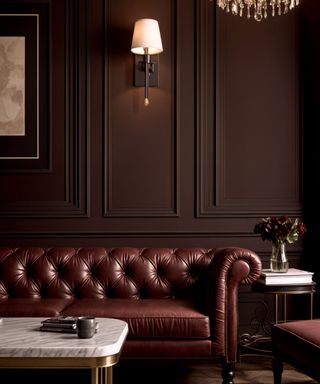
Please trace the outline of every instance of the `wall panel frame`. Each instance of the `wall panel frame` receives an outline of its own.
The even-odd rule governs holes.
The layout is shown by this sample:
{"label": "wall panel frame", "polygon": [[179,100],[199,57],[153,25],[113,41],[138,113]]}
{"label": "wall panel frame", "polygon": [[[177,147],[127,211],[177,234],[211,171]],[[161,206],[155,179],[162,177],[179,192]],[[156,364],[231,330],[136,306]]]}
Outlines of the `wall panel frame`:
{"label": "wall panel frame", "polygon": [[24,1],[22,6],[20,1],[10,0],[10,7],[21,10],[26,8],[37,9],[38,5],[46,10],[48,29],[46,59],[48,67],[44,69],[44,75],[40,75],[40,90],[42,81],[46,81],[48,85],[45,96],[48,101],[48,119],[41,122],[40,137],[45,136],[49,143],[43,150],[50,159],[50,165],[47,169],[37,170],[33,169],[22,172],[4,168],[4,172],[0,175],[2,184],[8,186],[0,200],[0,216],[5,217],[28,217],[32,218],[43,217],[89,217],[89,148],[90,142],[89,137],[88,68],[89,64],[87,50],[87,0],[66,0]]}
{"label": "wall panel frame", "polygon": [[[197,198],[196,217],[232,217],[236,218],[259,217],[266,215],[284,213],[291,215],[302,215],[302,125],[301,120],[298,16],[293,12],[285,18],[269,18],[265,24],[234,17],[216,8],[215,2],[200,0],[197,9],[197,188]],[[268,36],[280,36],[278,41]],[[278,84],[279,92],[273,85]],[[249,95],[256,92],[256,97]],[[279,35],[273,32],[279,30]],[[269,79],[274,79],[274,84]],[[262,92],[264,86],[266,91]]]}
{"label": "wall panel frame", "polygon": [[[103,216],[108,218],[125,217],[129,218],[158,217],[179,217],[180,202],[179,181],[180,177],[179,160],[180,130],[179,123],[179,64],[177,26],[177,0],[163,2],[151,1],[141,1],[137,7],[121,21],[119,17],[121,7],[127,9],[131,3],[126,0],[105,0],[105,55],[104,82],[105,86],[104,103],[104,201]],[[142,17],[155,17],[159,22],[165,51],[160,56],[160,87],[150,90],[150,105],[147,109],[143,105],[142,88],[133,88],[133,55],[130,50],[134,21]],[[132,25],[132,29],[127,30],[127,25]],[[125,156],[121,156],[122,151],[126,152]],[[145,151],[146,157],[142,159]]]}

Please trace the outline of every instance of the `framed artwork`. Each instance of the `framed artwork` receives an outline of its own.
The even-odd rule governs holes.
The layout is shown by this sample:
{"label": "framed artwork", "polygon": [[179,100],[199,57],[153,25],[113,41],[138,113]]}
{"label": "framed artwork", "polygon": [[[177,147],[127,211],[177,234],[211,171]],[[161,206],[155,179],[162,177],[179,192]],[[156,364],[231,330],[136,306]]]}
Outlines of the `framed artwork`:
{"label": "framed artwork", "polygon": [[0,36],[0,136],[25,136],[25,37],[18,36],[12,37],[6,37]]}
{"label": "framed artwork", "polygon": [[49,106],[49,46],[48,14],[47,9],[38,4],[39,10],[34,7],[30,13],[28,7],[19,7],[19,13],[13,13],[14,8],[10,8],[10,2],[5,7],[0,2],[0,172],[9,172],[13,170],[44,170],[49,168],[49,148],[48,144],[49,130],[48,116]]}

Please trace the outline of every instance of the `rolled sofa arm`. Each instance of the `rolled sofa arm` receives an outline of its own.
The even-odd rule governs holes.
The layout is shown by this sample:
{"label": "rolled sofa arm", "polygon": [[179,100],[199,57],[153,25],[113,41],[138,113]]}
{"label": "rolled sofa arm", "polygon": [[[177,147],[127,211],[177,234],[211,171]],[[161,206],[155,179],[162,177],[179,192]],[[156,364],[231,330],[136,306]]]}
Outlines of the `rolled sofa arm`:
{"label": "rolled sofa arm", "polygon": [[260,275],[262,266],[261,261],[257,254],[247,249],[236,247],[221,248],[218,253],[214,256],[209,269],[206,284],[205,301],[208,313],[210,317],[214,349],[214,355],[225,359],[227,363],[237,361],[238,331],[239,325],[238,302],[238,289],[241,284],[252,284]]}

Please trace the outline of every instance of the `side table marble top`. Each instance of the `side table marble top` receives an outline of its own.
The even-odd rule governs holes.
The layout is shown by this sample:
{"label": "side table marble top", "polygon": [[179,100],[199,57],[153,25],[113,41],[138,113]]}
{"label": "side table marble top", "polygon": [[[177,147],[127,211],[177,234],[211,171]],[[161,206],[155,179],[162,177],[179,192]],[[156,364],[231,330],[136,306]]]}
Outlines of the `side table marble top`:
{"label": "side table marble top", "polygon": [[128,326],[126,322],[120,320],[108,318],[96,318],[99,325],[98,331],[91,339],[79,339],[76,334],[53,332],[43,332],[39,330],[41,323],[46,318],[4,318],[0,324],[0,358],[96,358],[119,354],[128,332]]}

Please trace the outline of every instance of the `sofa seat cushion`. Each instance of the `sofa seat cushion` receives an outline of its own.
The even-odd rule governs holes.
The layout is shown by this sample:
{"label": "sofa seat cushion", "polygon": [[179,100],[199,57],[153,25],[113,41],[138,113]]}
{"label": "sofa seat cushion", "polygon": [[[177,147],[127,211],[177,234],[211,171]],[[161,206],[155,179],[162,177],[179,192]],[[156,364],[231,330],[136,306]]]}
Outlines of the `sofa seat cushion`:
{"label": "sofa seat cushion", "polygon": [[303,320],[274,325],[272,329],[272,344],[276,355],[284,356],[288,361],[297,362],[307,370],[317,372],[319,371],[320,351],[320,319],[316,319],[312,320]]}
{"label": "sofa seat cushion", "polygon": [[128,323],[129,329],[129,338],[146,338],[203,339],[210,337],[210,331],[209,318],[198,310],[191,301],[170,299],[76,299],[69,307],[64,310],[63,314],[67,315],[80,316],[84,315],[100,317],[110,317],[124,320]]}
{"label": "sofa seat cushion", "polygon": [[26,298],[11,298],[9,299],[0,299],[0,313],[2,317],[50,317],[59,315],[65,307],[69,306],[73,299],[60,299]]}

